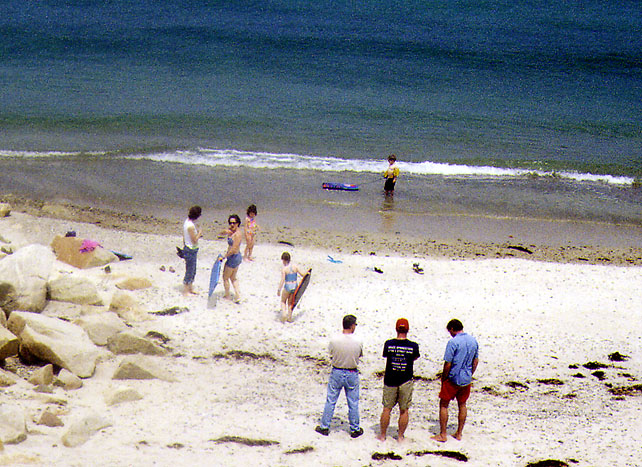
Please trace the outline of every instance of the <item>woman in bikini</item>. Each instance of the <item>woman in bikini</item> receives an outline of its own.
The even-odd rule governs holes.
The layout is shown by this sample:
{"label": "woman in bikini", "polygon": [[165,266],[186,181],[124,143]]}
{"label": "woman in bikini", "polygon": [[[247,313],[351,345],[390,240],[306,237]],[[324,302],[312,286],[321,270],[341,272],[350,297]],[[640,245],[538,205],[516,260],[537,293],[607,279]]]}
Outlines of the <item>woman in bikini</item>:
{"label": "woman in bikini", "polygon": [[238,284],[237,275],[238,268],[242,261],[242,256],[240,252],[240,248],[243,234],[240,228],[240,219],[238,215],[234,214],[228,217],[229,228],[222,231],[221,234],[227,236],[228,249],[224,256],[226,260],[223,272],[223,281],[225,292],[223,299],[231,299],[230,292],[230,281],[234,289],[235,294],[234,303],[240,303],[240,292]]}

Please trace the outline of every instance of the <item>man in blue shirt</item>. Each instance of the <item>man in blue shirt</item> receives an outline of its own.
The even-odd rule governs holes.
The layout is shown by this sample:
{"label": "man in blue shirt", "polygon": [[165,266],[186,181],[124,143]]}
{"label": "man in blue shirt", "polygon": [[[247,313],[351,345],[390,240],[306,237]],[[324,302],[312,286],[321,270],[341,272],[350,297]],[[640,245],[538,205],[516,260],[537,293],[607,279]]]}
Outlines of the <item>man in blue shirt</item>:
{"label": "man in blue shirt", "polygon": [[447,329],[452,337],[447,344],[444,359],[444,365],[441,379],[443,384],[439,395],[440,401],[439,417],[440,421],[440,433],[431,438],[441,443],[447,441],[448,408],[450,401],[456,398],[458,403],[458,425],[457,430],[452,436],[460,441],[467,414],[466,402],[470,394],[472,383],[472,377],[478,365],[478,344],[475,338],[463,332],[463,325],[459,320],[453,319],[447,325]]}

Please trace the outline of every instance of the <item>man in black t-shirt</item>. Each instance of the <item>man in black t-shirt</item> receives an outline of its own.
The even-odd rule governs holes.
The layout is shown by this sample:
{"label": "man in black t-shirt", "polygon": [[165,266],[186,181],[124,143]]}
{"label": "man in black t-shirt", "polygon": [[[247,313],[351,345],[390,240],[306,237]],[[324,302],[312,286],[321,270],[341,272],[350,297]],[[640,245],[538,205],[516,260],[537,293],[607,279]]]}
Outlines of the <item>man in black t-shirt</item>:
{"label": "man in black t-shirt", "polygon": [[383,400],[383,409],[380,421],[380,433],[376,438],[385,442],[387,429],[389,425],[391,412],[394,406],[398,403],[400,411],[398,426],[398,442],[403,441],[409,418],[409,408],[412,399],[413,385],[413,363],[420,356],[418,344],[407,339],[409,324],[406,318],[399,318],[396,323],[397,338],[386,341],[383,350],[383,357],[387,359],[384,377]]}

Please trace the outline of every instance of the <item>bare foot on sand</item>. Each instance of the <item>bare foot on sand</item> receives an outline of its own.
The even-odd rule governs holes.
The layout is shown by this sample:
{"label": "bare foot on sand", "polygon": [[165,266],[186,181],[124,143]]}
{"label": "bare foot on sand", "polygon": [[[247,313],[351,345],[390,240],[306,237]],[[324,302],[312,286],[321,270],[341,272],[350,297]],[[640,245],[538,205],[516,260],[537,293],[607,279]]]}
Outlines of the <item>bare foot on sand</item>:
{"label": "bare foot on sand", "polygon": [[397,440],[399,444],[401,444],[405,442],[405,437],[403,435],[399,435]]}
{"label": "bare foot on sand", "polygon": [[462,436],[461,433],[456,433],[452,435],[453,438],[459,441],[461,441]]}
{"label": "bare foot on sand", "polygon": [[383,442],[386,440],[386,435],[380,434],[376,436],[376,439]]}
{"label": "bare foot on sand", "polygon": [[439,442],[443,443],[447,441],[447,436],[440,434],[434,436],[432,436],[431,439]]}

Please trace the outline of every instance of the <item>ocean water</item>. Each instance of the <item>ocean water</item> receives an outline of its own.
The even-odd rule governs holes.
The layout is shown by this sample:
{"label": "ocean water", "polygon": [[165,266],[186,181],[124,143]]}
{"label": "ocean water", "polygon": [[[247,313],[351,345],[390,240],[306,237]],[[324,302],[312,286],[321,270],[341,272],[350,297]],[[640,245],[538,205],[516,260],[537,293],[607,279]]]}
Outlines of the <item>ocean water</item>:
{"label": "ocean water", "polygon": [[[158,200],[154,186],[165,186],[164,202],[200,199],[212,203],[230,194],[223,189],[203,189],[209,196],[188,193],[172,179],[172,172],[185,173],[187,185],[235,172],[241,204],[252,194],[262,199],[307,200],[309,207],[331,195],[318,193],[320,181],[362,183],[358,207],[380,211],[380,176],[387,154],[396,153],[402,171],[394,207],[401,212],[440,212],[591,220],[642,225],[642,195],[636,187],[642,168],[642,3],[622,0],[516,1],[373,1],[180,1],[82,0],[61,2],[8,0],[0,3],[0,155],[2,190],[57,195],[59,191],[106,200],[116,198],[148,202]],[[131,167],[136,167],[139,179],[129,184]],[[65,174],[63,187],[53,173]]]}

